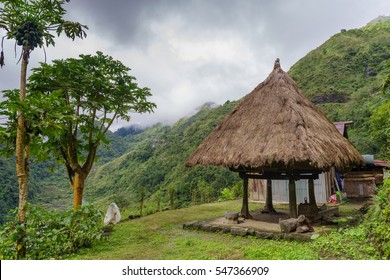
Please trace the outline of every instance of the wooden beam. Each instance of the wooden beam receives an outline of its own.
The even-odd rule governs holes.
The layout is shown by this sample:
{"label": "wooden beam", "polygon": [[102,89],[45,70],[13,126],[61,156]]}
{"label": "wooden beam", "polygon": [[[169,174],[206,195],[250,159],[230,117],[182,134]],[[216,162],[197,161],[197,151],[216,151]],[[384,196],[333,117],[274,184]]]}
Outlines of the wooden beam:
{"label": "wooden beam", "polygon": [[280,174],[319,174],[325,171],[326,170],[312,169],[301,169],[297,168],[295,169],[275,168],[261,168],[257,169],[241,167],[239,168],[229,168],[230,171],[244,173],[250,174],[248,173],[259,174],[266,174],[270,173],[271,174],[275,173]]}
{"label": "wooden beam", "polygon": [[286,180],[293,179],[297,180],[302,179],[318,179],[320,175],[316,173],[312,174],[290,174],[276,173],[271,173],[257,174],[240,172],[240,177],[243,178],[245,177],[251,179],[261,179],[282,180]]}
{"label": "wooden beam", "polygon": [[313,205],[317,205],[315,196],[314,185],[314,181],[313,179],[309,179],[308,182],[308,187],[309,199],[309,203]]}
{"label": "wooden beam", "polygon": [[243,179],[243,199],[241,212],[241,216],[245,218],[246,219],[252,219],[252,217],[249,212],[248,194],[248,179],[249,178],[245,177]]}
{"label": "wooden beam", "polygon": [[272,195],[272,181],[271,179],[267,179],[266,196],[266,200],[264,208],[262,211],[262,213],[265,213],[272,214],[276,213],[276,211],[273,206]]}
{"label": "wooden beam", "polygon": [[291,179],[289,181],[289,205],[290,217],[293,218],[297,218],[297,204],[296,193],[296,189],[295,180]]}

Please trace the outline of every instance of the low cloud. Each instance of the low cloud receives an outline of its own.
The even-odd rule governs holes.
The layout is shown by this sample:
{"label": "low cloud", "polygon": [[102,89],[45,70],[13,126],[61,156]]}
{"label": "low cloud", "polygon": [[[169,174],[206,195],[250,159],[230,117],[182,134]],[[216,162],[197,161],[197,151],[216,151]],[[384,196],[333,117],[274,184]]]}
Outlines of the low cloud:
{"label": "low cloud", "polygon": [[[132,69],[130,74],[137,78],[139,86],[150,88],[153,96],[150,100],[158,104],[154,114],[133,115],[132,122],[147,126],[159,122],[170,124],[187,115],[203,104],[209,101],[222,104],[228,100],[236,100],[247,94],[271,72],[275,58],[280,57],[282,68],[286,71],[298,60],[308,52],[317,47],[342,29],[359,28],[377,16],[390,13],[390,3],[386,0],[363,1],[339,0],[321,1],[303,0],[293,1],[237,0],[189,1],[173,0],[123,1],[119,0],[107,1],[103,0],[79,1],[73,0],[66,6],[68,11],[67,17],[89,26],[87,39],[73,41],[67,38],[58,39],[55,48],[46,49],[48,61],[59,58],[76,57],[80,54],[92,54],[99,50],[121,61]],[[7,43],[4,47],[7,53],[6,66],[0,70],[1,83],[0,90],[18,87],[20,65],[16,65],[17,59],[13,58],[13,43]],[[38,62],[44,60],[44,51],[37,50],[32,54],[31,67],[38,67]],[[119,122],[113,125],[117,128],[126,124]]]}

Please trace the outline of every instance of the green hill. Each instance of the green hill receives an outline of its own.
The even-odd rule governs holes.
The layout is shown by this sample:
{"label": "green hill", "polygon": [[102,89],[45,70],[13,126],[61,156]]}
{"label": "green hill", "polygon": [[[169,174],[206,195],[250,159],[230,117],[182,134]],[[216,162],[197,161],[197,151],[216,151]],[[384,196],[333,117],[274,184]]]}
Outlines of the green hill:
{"label": "green hill", "polygon": [[390,99],[381,93],[381,88],[386,76],[390,74],[390,19],[382,21],[374,21],[362,28],[344,31],[333,36],[319,47],[309,53],[292,66],[289,73],[308,97],[324,111],[332,121],[342,121],[351,120],[355,124],[349,128],[349,139],[362,154],[376,154],[380,156],[381,148],[371,139],[368,120],[374,109]]}
{"label": "green hill", "polygon": [[331,102],[344,103],[353,98],[353,94],[358,91],[374,89],[378,87],[383,82],[385,74],[390,72],[386,68],[390,58],[390,20],[374,24],[370,24],[362,28],[343,31],[333,36],[323,44],[314,50],[310,52],[291,67],[289,74],[298,84],[303,91],[316,103],[326,103]]}
{"label": "green hill", "polygon": [[127,200],[133,204],[143,197],[154,202],[154,208],[159,204],[165,207],[171,203],[170,198],[173,197],[173,207],[182,207],[191,203],[195,203],[212,201],[218,198],[222,189],[233,185],[238,181],[238,176],[223,168],[212,167],[208,168],[199,167],[189,169],[184,166],[184,162],[189,155],[227,113],[235,106],[236,102],[226,102],[223,106],[213,109],[206,106],[193,116],[179,121],[171,127],[159,124],[139,134],[125,137],[130,148],[124,155],[95,169],[88,182],[90,186],[86,191],[87,196],[94,200],[100,197],[115,199]]}

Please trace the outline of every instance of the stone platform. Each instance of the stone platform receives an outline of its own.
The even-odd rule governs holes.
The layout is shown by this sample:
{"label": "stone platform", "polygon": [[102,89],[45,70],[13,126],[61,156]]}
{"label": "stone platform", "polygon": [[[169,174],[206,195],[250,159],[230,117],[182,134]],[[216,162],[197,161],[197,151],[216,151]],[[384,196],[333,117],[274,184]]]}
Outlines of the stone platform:
{"label": "stone platform", "polygon": [[214,218],[204,221],[193,221],[183,224],[183,229],[200,230],[211,232],[217,232],[228,233],[239,236],[254,236],[258,238],[271,239],[282,239],[306,241],[310,241],[312,236],[313,235],[326,231],[323,226],[321,229],[314,227],[315,231],[307,233],[298,233],[294,232],[288,233],[282,233],[279,224],[279,219],[288,219],[288,213],[279,212],[275,214],[264,214],[259,211],[255,212],[251,212],[251,214],[254,219],[250,220],[239,218],[237,224],[231,224],[223,217]]}

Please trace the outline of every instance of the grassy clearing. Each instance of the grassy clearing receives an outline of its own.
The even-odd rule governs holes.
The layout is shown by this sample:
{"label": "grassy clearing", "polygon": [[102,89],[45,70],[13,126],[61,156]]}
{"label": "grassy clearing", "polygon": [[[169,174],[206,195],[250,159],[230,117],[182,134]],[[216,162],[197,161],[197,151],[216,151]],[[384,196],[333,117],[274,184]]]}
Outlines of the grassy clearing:
{"label": "grassy clearing", "polygon": [[[318,256],[307,249],[295,250],[297,242],[263,240],[254,238],[246,238],[238,237],[227,234],[182,230],[182,224],[189,221],[207,219],[220,216],[227,211],[240,211],[241,201],[228,201],[224,202],[207,204],[178,210],[161,212],[135,220],[127,220],[117,225],[113,234],[109,239],[96,245],[92,248],[83,250],[71,258],[78,259],[187,259],[287,259],[314,259]],[[250,204],[251,209],[261,208],[259,204]],[[298,243],[301,248],[310,247],[306,243]]]}
{"label": "grassy clearing", "polygon": [[[207,219],[222,216],[225,211],[239,211],[241,207],[241,200],[207,204],[171,211],[160,212],[134,220],[125,220],[116,226],[112,236],[108,239],[88,249],[84,249],[69,258],[74,259],[94,259],[115,260],[126,259],[171,260],[175,259],[190,260],[205,260],[216,259],[220,260],[255,259],[290,260],[331,259],[337,258],[337,254],[333,254],[332,248],[327,243],[327,235],[309,243],[296,241],[258,239],[253,237],[239,237],[228,234],[183,230],[182,224],[189,221]],[[352,246],[341,235],[336,238],[346,248],[361,247],[361,243],[356,245],[352,239]],[[356,208],[352,205],[345,205],[340,208],[350,215],[356,214]],[[350,258],[363,259],[373,258],[365,253]],[[250,204],[251,211],[260,208],[260,204]],[[325,244],[328,246],[324,252],[321,248]],[[342,257],[348,259],[348,255]]]}

